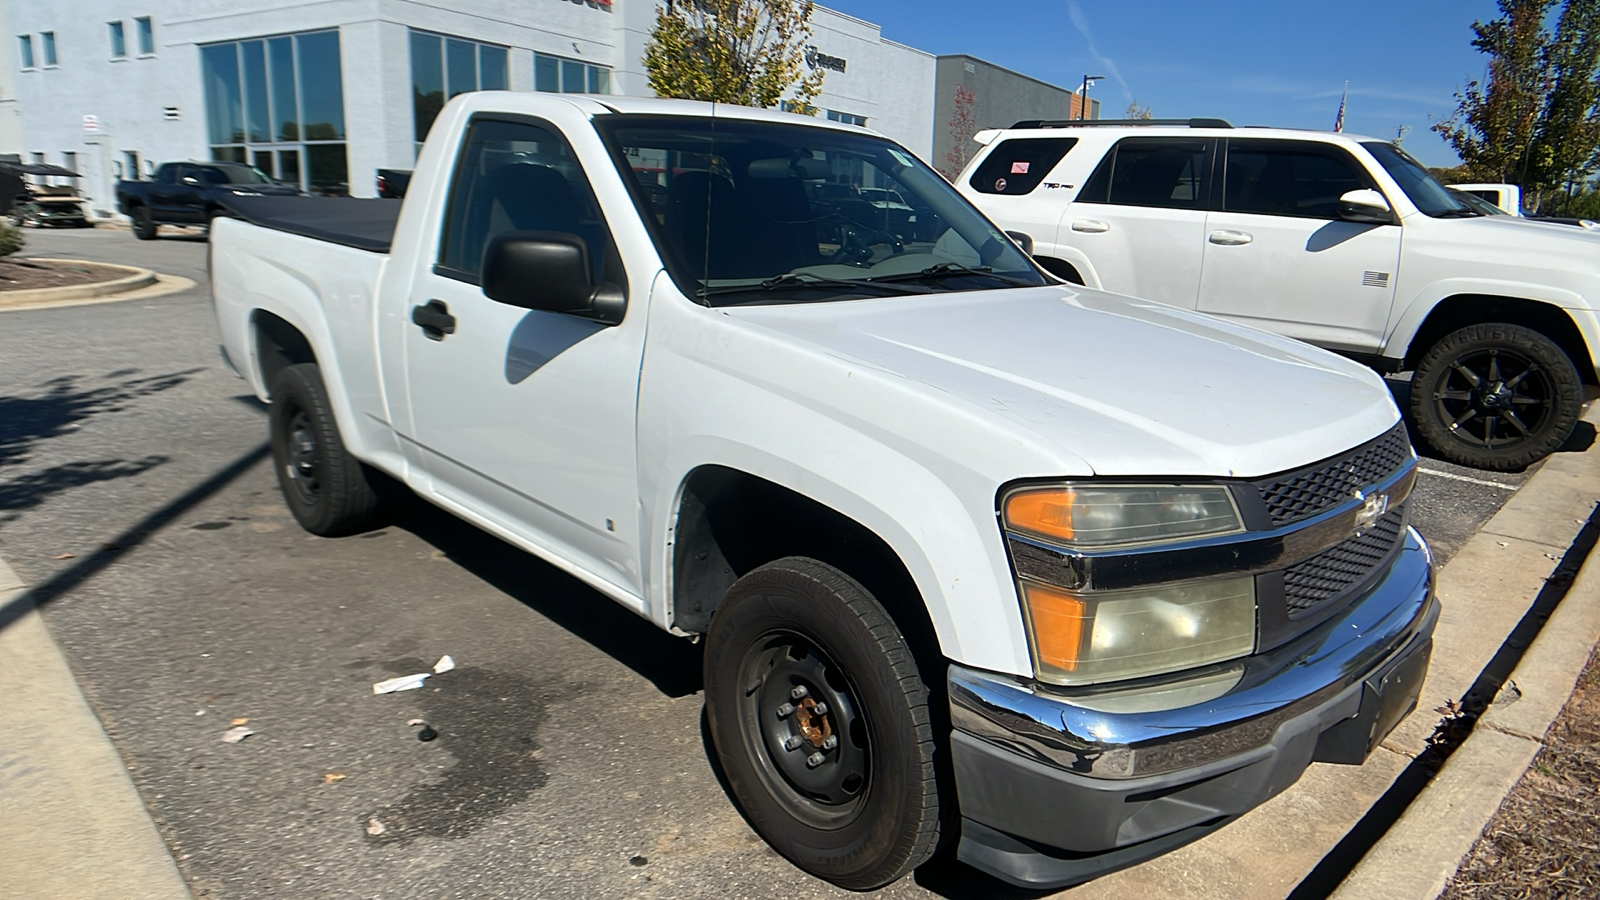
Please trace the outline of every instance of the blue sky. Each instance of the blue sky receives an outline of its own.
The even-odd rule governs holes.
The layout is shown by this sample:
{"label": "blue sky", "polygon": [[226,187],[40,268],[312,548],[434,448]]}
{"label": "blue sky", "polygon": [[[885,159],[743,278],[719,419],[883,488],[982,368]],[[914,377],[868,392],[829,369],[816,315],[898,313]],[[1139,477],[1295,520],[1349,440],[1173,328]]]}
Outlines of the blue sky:
{"label": "blue sky", "polygon": [[1165,0],[1013,0],[1009,3],[977,3],[952,0],[823,0],[822,5],[881,25],[884,37],[937,54],[966,53],[1064,87],[1076,88],[1085,74],[1109,76],[1091,90],[1105,117],[1120,117],[1133,99],[1160,117],[1219,116],[1234,123],[1331,129],[1345,81],[1350,81],[1345,131],[1393,139],[1399,126],[1409,126],[1403,146],[1427,165],[1452,165],[1457,157],[1429,126],[1453,112],[1455,91],[1484,75],[1486,58],[1470,46],[1472,22],[1497,16],[1495,0],[1344,0],[1337,2],[1238,0],[1221,5]]}

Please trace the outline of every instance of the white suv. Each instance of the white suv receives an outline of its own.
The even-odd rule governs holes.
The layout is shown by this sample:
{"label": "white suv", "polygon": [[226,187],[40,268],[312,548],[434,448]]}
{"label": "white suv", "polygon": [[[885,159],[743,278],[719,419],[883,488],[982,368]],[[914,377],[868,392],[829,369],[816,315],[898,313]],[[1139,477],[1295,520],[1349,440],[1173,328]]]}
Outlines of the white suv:
{"label": "white suv", "polygon": [[1568,438],[1587,400],[1596,396],[1600,332],[1600,235],[1514,217],[1479,215],[1430,177],[1425,168],[1390,142],[1337,133],[1232,127],[1222,120],[1029,122],[976,134],[983,148],[957,179],[958,188],[1004,228],[1031,241],[1038,262],[1064,280],[1189,308],[1277,332],[1345,354],[1387,373],[1414,370],[1410,409],[1419,434],[1449,460],[1488,469],[1518,469],[1552,452]]}

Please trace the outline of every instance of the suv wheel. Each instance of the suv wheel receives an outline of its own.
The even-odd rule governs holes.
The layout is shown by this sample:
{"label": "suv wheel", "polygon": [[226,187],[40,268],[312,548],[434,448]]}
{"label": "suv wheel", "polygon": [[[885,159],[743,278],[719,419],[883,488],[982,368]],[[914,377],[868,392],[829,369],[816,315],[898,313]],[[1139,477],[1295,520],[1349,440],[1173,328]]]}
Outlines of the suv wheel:
{"label": "suv wheel", "polygon": [[1582,410],[1582,385],[1574,365],[1562,349],[1543,334],[1505,322],[1467,326],[1444,337],[1426,352],[1416,367],[1411,388],[1411,414],[1423,439],[1448,460],[1477,468],[1502,471],[1520,469],[1550,454],[1568,438]]}
{"label": "suv wheel", "polygon": [[789,557],[755,568],[731,586],[711,621],[704,664],[707,724],[731,790],[750,824],[772,847],[805,871],[850,890],[869,890],[893,882],[929,858],[938,842],[940,823],[928,692],[901,632],[869,591],[840,570],[809,558]]}

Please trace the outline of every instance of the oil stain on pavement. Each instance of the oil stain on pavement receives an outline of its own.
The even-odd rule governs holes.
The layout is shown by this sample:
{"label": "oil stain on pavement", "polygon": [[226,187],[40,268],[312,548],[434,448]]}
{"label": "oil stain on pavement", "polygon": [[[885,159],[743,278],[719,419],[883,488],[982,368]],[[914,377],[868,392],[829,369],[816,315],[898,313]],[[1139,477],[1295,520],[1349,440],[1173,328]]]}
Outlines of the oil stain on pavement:
{"label": "oil stain on pavement", "polygon": [[[405,843],[422,835],[450,839],[464,836],[530,797],[547,783],[548,777],[541,760],[537,732],[548,716],[537,686],[528,678],[467,666],[434,677],[415,694],[423,719],[439,734],[427,747],[449,755],[454,761],[436,779],[417,786],[398,801],[367,816],[382,823],[382,832],[366,838],[374,844]],[[429,664],[414,658],[386,663],[385,668],[397,675],[428,671]]]}

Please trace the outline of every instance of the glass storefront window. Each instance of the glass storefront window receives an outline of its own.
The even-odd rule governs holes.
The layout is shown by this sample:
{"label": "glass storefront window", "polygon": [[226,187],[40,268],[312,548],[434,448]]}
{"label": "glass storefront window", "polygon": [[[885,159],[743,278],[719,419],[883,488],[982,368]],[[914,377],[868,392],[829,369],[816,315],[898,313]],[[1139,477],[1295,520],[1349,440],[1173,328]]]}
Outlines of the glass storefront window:
{"label": "glass storefront window", "polygon": [[202,73],[212,159],[254,164],[276,179],[318,194],[348,194],[348,176],[339,32],[321,31],[201,46]]}
{"label": "glass storefront window", "polygon": [[579,61],[535,53],[535,90],[545,92],[610,94],[610,68],[589,64]]}
{"label": "glass storefront window", "polygon": [[421,31],[410,30],[410,57],[413,89],[414,139],[419,147],[448,99],[472,91],[506,89],[509,85],[508,48]]}

